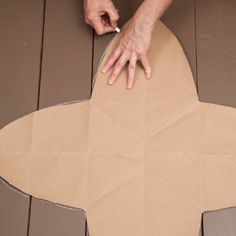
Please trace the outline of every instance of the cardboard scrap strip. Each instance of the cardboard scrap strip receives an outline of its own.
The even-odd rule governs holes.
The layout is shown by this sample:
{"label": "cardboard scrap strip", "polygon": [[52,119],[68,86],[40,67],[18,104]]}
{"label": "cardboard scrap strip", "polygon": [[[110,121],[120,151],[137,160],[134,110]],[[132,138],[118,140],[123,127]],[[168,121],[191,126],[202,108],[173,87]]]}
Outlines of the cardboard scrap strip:
{"label": "cardboard scrap strip", "polygon": [[[17,188],[36,197],[86,210],[89,231],[91,236],[117,235],[137,236],[198,235],[202,212],[236,205],[236,185],[234,180],[236,176],[236,109],[199,102],[190,69],[186,58],[175,36],[159,21],[153,35],[149,56],[153,70],[152,80],[146,81],[142,69],[137,67],[135,88],[131,91],[125,89],[126,79],[126,70],[122,72],[114,87],[107,86],[108,74],[104,75],[98,72],[91,100],[75,104],[47,108],[24,117],[0,130],[0,175]],[[105,62],[114,49],[122,32],[111,43],[101,64]]]}

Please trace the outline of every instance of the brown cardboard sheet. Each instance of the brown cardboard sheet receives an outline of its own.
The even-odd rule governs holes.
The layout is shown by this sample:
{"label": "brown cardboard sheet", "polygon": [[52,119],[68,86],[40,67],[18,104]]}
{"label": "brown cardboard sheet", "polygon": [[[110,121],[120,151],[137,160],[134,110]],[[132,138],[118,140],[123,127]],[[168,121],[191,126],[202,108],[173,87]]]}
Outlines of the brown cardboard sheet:
{"label": "brown cardboard sheet", "polygon": [[[236,110],[232,108],[199,102],[190,68],[182,49],[175,36],[159,21],[155,30],[149,55],[153,70],[153,79],[146,81],[142,69],[137,67],[135,88],[130,91],[126,89],[126,71],[122,72],[116,84],[110,87],[106,82],[108,76],[98,72],[91,100],[75,104],[47,108],[18,120],[0,131],[0,175],[16,187],[36,197],[86,210],[89,231],[91,236],[117,235],[138,236],[169,236],[198,235],[200,228],[202,212],[236,205],[236,129]],[[120,34],[111,43],[102,62],[106,61],[116,44]]]}

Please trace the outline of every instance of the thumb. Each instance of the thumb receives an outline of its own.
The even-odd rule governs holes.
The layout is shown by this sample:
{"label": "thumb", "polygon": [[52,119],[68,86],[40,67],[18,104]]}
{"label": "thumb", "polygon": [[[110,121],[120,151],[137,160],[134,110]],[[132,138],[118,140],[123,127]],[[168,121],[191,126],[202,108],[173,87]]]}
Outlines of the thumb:
{"label": "thumb", "polygon": [[104,34],[104,27],[100,22],[99,20],[98,20],[94,22],[93,25],[94,28],[97,34],[100,35]]}

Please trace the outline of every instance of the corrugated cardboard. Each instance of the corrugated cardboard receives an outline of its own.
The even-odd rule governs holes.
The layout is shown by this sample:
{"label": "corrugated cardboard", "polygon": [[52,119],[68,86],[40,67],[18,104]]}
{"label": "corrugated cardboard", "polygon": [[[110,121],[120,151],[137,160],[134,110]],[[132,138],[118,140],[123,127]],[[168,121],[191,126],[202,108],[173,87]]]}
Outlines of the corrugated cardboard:
{"label": "corrugated cardboard", "polygon": [[[199,102],[188,63],[181,47],[175,37],[160,21],[156,26],[149,55],[153,70],[153,78],[148,81],[144,79],[143,71],[137,67],[135,89],[126,91],[126,71],[123,71],[115,85],[111,87],[106,84],[108,75],[98,73],[91,101],[45,109],[25,117],[2,129],[0,133],[0,175],[13,185],[34,196],[54,202],[85,209],[87,213],[90,236],[116,236],[120,235],[135,236],[183,236],[198,235],[200,227],[202,212],[236,205],[236,185],[234,181],[236,174],[236,109]],[[119,35],[111,42],[102,63],[106,61],[118,41]]]}

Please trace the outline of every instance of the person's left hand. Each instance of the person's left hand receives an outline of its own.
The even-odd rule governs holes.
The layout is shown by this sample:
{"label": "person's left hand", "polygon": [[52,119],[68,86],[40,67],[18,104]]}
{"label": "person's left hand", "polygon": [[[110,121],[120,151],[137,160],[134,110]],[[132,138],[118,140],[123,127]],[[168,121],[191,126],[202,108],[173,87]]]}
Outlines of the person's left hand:
{"label": "person's left hand", "polygon": [[122,31],[122,35],[117,47],[109,59],[102,68],[102,72],[105,73],[109,71],[113,66],[113,70],[109,79],[108,80],[108,85],[113,85],[117,79],[121,71],[125,66],[129,62],[128,68],[128,72],[127,87],[129,89],[133,88],[135,79],[135,71],[136,65],[138,60],[140,60],[142,65],[144,69],[146,79],[151,79],[151,69],[147,55],[148,50],[150,45],[152,34],[152,29],[139,21],[139,20],[132,19],[127,27],[123,33]]}

